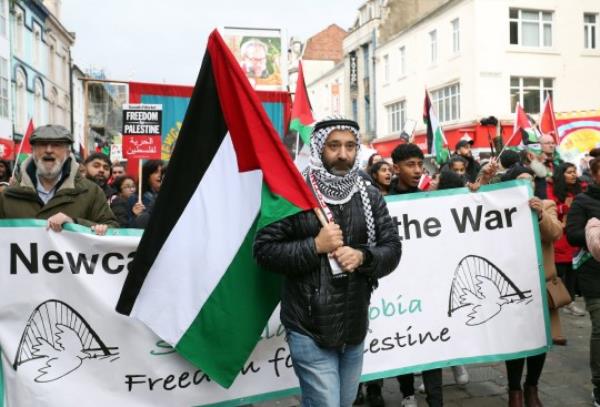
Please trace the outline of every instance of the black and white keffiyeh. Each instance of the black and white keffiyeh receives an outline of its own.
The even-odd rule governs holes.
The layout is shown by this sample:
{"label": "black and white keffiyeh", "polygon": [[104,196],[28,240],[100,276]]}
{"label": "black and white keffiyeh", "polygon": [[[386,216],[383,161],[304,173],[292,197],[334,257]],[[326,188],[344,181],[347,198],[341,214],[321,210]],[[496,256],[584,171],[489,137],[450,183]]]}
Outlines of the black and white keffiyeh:
{"label": "black and white keffiyeh", "polygon": [[[356,192],[360,192],[368,234],[368,242],[372,247],[376,242],[375,225],[370,201],[366,189],[366,182],[358,175],[359,167],[360,137],[358,124],[340,116],[330,116],[315,124],[314,130],[311,137],[310,151],[311,155],[309,165],[304,172],[305,177],[309,177],[309,171],[314,178],[324,201],[328,204],[339,205],[347,203]],[[347,174],[340,176],[330,173],[325,167],[322,160],[323,148],[328,137],[334,130],[343,130],[350,131],[354,136],[357,144],[356,157],[353,166]]]}

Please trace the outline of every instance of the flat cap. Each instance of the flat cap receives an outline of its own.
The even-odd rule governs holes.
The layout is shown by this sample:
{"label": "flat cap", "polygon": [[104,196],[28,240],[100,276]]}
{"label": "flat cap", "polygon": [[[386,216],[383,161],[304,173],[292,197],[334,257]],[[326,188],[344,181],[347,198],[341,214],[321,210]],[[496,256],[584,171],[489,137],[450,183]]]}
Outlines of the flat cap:
{"label": "flat cap", "polygon": [[72,144],[74,141],[72,134],[64,126],[58,125],[44,125],[36,128],[30,137],[29,144],[34,144],[39,141],[62,141],[66,143]]}

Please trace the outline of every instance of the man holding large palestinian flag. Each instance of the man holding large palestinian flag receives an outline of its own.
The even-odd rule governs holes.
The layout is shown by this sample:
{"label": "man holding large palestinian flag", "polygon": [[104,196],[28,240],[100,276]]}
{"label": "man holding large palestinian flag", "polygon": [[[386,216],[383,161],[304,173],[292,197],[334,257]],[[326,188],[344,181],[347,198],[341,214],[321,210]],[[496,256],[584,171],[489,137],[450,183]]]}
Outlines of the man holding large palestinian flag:
{"label": "man holding large palestinian flag", "polygon": [[252,258],[252,245],[257,229],[294,214],[316,208],[317,202],[291,160],[243,72],[218,33],[214,31],[209,38],[207,50],[168,169],[148,225],[143,235],[117,305],[117,311],[142,321],[183,356],[225,388],[231,385],[257,343],[264,327],[279,301],[281,276],[264,271]]}
{"label": "man holding large palestinian flag", "polygon": [[357,158],[360,147],[359,129],[356,122],[338,117],[331,117],[315,124],[310,143],[310,164],[303,174],[318,200],[329,222],[323,227],[313,212],[302,212],[274,223],[258,231],[254,246],[255,258],[266,269],[285,276],[281,299],[281,320],[287,331],[287,338],[295,372],[300,382],[303,406],[350,407],[356,395],[362,367],[363,343],[368,327],[367,316],[371,292],[377,285],[377,280],[393,271],[400,261],[401,247],[396,227],[391,219],[383,197],[373,186],[367,185],[358,174],[359,166]]}

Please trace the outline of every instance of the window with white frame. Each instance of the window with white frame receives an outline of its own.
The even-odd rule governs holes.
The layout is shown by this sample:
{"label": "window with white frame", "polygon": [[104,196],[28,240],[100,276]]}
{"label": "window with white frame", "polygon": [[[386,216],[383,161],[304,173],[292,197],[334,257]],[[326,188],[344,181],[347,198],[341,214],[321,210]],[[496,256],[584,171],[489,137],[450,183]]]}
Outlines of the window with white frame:
{"label": "window with white frame", "polygon": [[584,13],[584,49],[597,49],[598,47],[597,43],[598,37],[598,13]]}
{"label": "window with white frame", "polygon": [[62,82],[65,88],[68,88],[69,80],[69,62],[67,56],[67,52],[69,51],[65,49],[65,53],[63,55],[61,59],[62,73]]}
{"label": "window with white frame", "polygon": [[400,58],[400,76],[405,76],[406,74],[406,48],[407,47],[403,46],[399,48]]}
{"label": "window with white frame", "polygon": [[14,50],[16,55],[21,55],[23,48],[23,32],[24,18],[22,10],[17,9],[15,12],[15,17],[14,46]]}
{"label": "window with white frame", "polygon": [[383,57],[384,77],[384,83],[389,83],[390,77],[390,76],[389,55],[384,55]]}
{"label": "window with white frame", "polygon": [[511,109],[514,113],[515,106],[518,101],[520,104],[527,113],[540,113],[547,93],[548,94],[553,97],[553,78],[519,77],[511,77],[510,81]]}
{"label": "window with white frame", "polygon": [[7,36],[7,29],[6,6],[6,1],[4,0],[0,0],[0,36],[5,37]]}
{"label": "window with white frame", "polygon": [[33,64],[37,67],[40,63],[40,56],[41,36],[41,31],[39,26],[35,24],[34,23],[33,48]]}
{"label": "window with white frame", "polygon": [[452,31],[452,51],[455,55],[456,54],[460,51],[460,28],[459,19],[457,18],[451,21]]}
{"label": "window with white frame", "polygon": [[386,106],[386,109],[388,121],[388,134],[396,133],[400,133],[403,128],[406,121],[406,101],[403,100]]}
{"label": "window with white frame", "polygon": [[64,111],[63,109],[64,116],[63,125],[68,128],[70,128],[70,99],[68,95],[63,96],[63,103]]}
{"label": "window with white frame", "polygon": [[41,79],[37,78],[34,83],[34,125],[41,125],[43,122],[42,116],[43,104],[43,87]]}
{"label": "window with white frame", "polygon": [[509,13],[510,37],[510,44],[531,47],[552,47],[552,35],[553,11],[529,10],[510,8]]}
{"label": "window with white frame", "polygon": [[4,58],[0,58],[0,117],[7,119],[9,118],[9,69],[8,60]]}
{"label": "window with white frame", "polygon": [[48,76],[53,80],[55,80],[55,44],[51,43],[48,48]]}
{"label": "window with white frame", "polygon": [[431,91],[431,100],[437,114],[439,122],[446,122],[460,119],[460,83],[456,83],[433,91]]}
{"label": "window with white frame", "polygon": [[430,64],[435,64],[437,61],[437,30],[432,30],[434,31],[429,32],[430,52]]}
{"label": "window with white frame", "polygon": [[57,107],[58,101],[58,93],[57,88],[53,87],[50,92],[48,100],[49,104],[48,106],[48,110],[49,124],[58,124],[58,105]]}
{"label": "window with white frame", "polygon": [[17,133],[24,134],[27,123],[26,124],[27,116],[26,107],[27,101],[26,77],[23,71],[19,68],[16,72],[15,85],[16,87],[15,92],[16,96],[15,105],[15,127]]}

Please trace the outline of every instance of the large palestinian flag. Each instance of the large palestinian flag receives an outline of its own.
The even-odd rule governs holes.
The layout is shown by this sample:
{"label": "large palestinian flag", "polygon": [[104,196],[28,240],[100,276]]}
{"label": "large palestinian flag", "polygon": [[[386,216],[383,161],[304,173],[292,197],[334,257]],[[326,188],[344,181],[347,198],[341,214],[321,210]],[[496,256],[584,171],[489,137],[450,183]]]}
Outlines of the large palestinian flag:
{"label": "large palestinian flag", "polygon": [[171,160],[148,226],[144,233],[117,306],[117,311],[141,320],[182,355],[224,387],[230,386],[251,353],[279,300],[280,277],[257,267],[252,255],[252,244],[257,229],[295,213],[317,207],[317,203],[291,160],[243,72],[218,33],[214,31],[210,36],[202,65]]}

